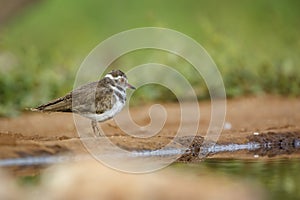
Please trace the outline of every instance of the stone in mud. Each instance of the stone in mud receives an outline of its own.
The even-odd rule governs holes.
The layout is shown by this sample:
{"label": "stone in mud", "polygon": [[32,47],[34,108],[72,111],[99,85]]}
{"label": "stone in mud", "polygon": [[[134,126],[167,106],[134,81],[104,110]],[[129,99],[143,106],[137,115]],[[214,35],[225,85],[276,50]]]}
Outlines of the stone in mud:
{"label": "stone in mud", "polygon": [[181,157],[176,161],[183,162],[189,162],[198,161],[202,160],[202,156],[200,154],[201,149],[203,144],[204,138],[201,136],[194,136],[196,137],[189,136],[185,136],[183,137],[179,137],[175,139],[176,142],[180,144],[184,147],[188,147],[185,152],[185,153],[181,155]]}
{"label": "stone in mud", "polygon": [[266,132],[259,135],[252,135],[248,137],[248,138],[250,142],[254,142],[260,144],[261,148],[256,150],[255,151],[256,154],[260,156],[264,156],[273,157],[279,155],[288,155],[293,153],[300,152],[300,146],[296,144],[298,144],[300,140],[300,132]]}

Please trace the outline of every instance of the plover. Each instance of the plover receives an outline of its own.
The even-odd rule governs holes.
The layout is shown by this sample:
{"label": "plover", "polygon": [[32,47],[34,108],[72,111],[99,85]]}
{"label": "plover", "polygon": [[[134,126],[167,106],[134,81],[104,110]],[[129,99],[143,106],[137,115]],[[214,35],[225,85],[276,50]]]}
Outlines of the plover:
{"label": "plover", "polygon": [[64,96],[53,100],[45,104],[43,104],[35,108],[31,109],[32,111],[51,112],[69,112],[76,113],[85,117],[91,119],[91,124],[95,135],[100,135],[99,129],[96,122],[102,122],[112,118],[121,111],[125,104],[126,100],[126,88],[134,89],[136,88],[128,83],[127,76],[120,70],[113,70],[107,74],[101,80],[83,85],[70,92]]}

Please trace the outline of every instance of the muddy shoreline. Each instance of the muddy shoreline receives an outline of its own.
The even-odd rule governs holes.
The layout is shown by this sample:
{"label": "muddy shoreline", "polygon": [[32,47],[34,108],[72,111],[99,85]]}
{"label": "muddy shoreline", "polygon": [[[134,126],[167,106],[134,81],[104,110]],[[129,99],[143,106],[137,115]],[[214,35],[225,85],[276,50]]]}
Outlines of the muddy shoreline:
{"label": "muddy shoreline", "polygon": [[[230,128],[223,130],[215,146],[209,148],[202,144],[209,124],[210,116],[210,102],[200,102],[201,116],[198,132],[196,137],[190,136],[178,137],[174,138],[180,122],[180,110],[178,105],[174,104],[162,104],[166,109],[168,118],[162,130],[155,136],[148,138],[138,138],[129,136],[120,129],[113,120],[100,124],[101,127],[111,142],[125,150],[138,152],[159,150],[168,144],[174,143],[174,147],[182,145],[188,148],[178,160],[180,162],[196,162],[204,159],[263,159],[286,158],[300,158],[300,125],[299,127],[300,115],[295,111],[300,110],[300,101],[296,98],[286,98],[270,96],[256,97],[229,100],[227,103],[227,112],[226,123],[230,124]],[[0,118],[0,160],[40,157],[67,155],[74,158],[78,155],[88,155],[88,152],[77,134],[72,115],[56,113],[52,114],[36,113],[24,113],[19,117],[12,119],[4,118]],[[133,118],[138,125],[147,125],[150,121],[148,114],[148,110],[151,105],[147,105],[140,107],[133,107],[130,111]],[[9,167],[14,173],[23,175],[39,173],[39,170],[47,165],[41,165],[37,164],[30,167],[21,165],[16,167],[11,166]],[[205,152],[205,158],[198,155]]]}

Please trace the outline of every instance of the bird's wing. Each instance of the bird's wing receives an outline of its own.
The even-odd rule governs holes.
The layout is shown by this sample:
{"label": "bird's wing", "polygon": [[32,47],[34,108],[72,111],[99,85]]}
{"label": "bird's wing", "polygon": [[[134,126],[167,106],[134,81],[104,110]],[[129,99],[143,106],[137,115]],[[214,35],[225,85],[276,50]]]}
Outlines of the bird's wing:
{"label": "bird's wing", "polygon": [[31,110],[35,111],[52,112],[65,112],[88,113],[95,113],[100,114],[111,108],[115,102],[115,99],[113,95],[113,90],[102,82],[102,80],[90,83],[84,85],[77,88],[73,91],[62,97],[53,100],[45,104],[43,104]]}
{"label": "bird's wing", "polygon": [[97,82],[94,82],[83,86],[79,88],[72,92],[73,106],[72,111],[78,113],[95,113],[100,114],[112,108],[113,104],[115,103],[115,99],[113,95],[113,91],[110,87],[104,86],[101,81]]}
{"label": "bird's wing", "polygon": [[88,94],[91,89],[97,85],[97,82],[92,82],[94,83],[89,83],[79,87],[78,88],[62,97],[55,99],[47,103],[41,105],[33,109],[30,110],[34,111],[51,112],[73,112],[73,107],[72,109],[74,94],[75,96],[76,94],[75,99],[78,105],[83,102],[80,101],[82,95],[83,96],[89,96]]}

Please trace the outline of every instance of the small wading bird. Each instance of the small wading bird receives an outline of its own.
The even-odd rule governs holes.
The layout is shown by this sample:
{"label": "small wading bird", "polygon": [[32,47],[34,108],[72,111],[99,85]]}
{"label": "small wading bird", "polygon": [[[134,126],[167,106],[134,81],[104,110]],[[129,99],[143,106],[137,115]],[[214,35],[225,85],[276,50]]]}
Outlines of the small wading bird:
{"label": "small wading bird", "polygon": [[95,135],[100,135],[99,129],[96,122],[102,122],[112,118],[121,111],[125,104],[126,98],[126,88],[134,89],[136,88],[129,84],[126,75],[122,71],[118,70],[114,70],[107,74],[106,74],[104,78],[96,82],[89,83],[79,87],[62,97],[53,100],[47,103],[31,109],[32,111],[51,112],[73,112],[88,118],[92,120],[91,122],[93,130]]}

